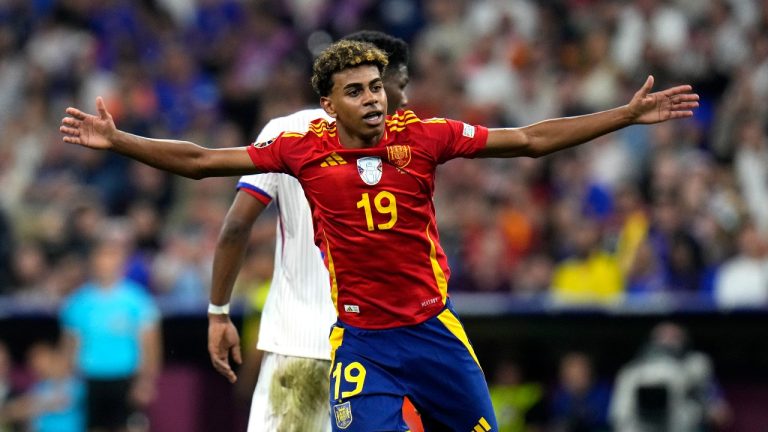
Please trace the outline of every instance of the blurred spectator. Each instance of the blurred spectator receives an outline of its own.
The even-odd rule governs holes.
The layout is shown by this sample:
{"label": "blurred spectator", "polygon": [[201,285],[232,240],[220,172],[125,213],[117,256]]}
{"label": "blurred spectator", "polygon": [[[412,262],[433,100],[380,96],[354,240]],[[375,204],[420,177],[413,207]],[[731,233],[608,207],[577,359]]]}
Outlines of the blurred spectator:
{"label": "blurred spectator", "polygon": [[489,386],[491,398],[497,418],[499,428],[499,432],[531,432],[544,431],[546,426],[547,418],[544,389],[539,383],[526,381],[519,364],[510,359],[502,359],[497,366],[494,377]]}
{"label": "blurred spectator", "polygon": [[156,207],[145,201],[135,201],[128,210],[127,215],[130,225],[133,229],[135,246],[126,264],[126,277],[131,280],[147,288],[153,288],[152,271],[152,264],[161,247],[161,217]]}
{"label": "blurred spectator", "polygon": [[13,380],[11,375],[13,366],[11,357],[7,347],[3,341],[0,341],[0,432],[12,432],[17,424],[17,422],[8,417],[7,411],[10,401],[14,400],[20,392]]}
{"label": "blurred spectator", "polygon": [[11,265],[11,269],[13,278],[11,286],[15,288],[19,297],[34,297],[44,293],[54,295],[48,291],[49,276],[51,272],[48,260],[41,245],[36,242],[27,242],[17,246]]}
{"label": "blurred spectator", "polygon": [[646,302],[652,298],[662,299],[667,296],[668,292],[664,273],[659,260],[649,242],[645,241],[638,245],[636,252],[626,274],[626,288],[627,298],[629,301]]}
{"label": "blurred spectator", "polygon": [[162,72],[155,83],[155,91],[164,129],[172,135],[177,135],[189,128],[207,116],[211,121],[215,118],[213,111],[217,105],[219,96],[218,91],[211,77],[199,68],[191,54],[184,46],[174,43],[167,43],[162,45],[163,53]]}
{"label": "blurred spectator", "polygon": [[738,234],[738,249],[737,254],[724,262],[716,276],[714,296],[717,305],[724,308],[741,307],[764,307],[768,305],[768,243],[764,234],[760,232],[753,223],[747,222],[741,228]]}
{"label": "blurred spectator", "polygon": [[197,229],[188,228],[181,231],[170,232],[166,237],[162,252],[154,259],[152,271],[153,281],[157,296],[170,302],[178,307],[189,306],[197,306],[203,303],[207,297],[209,276],[211,269],[211,263],[208,251],[201,247],[202,235]]}
{"label": "blurred spectator", "polygon": [[120,431],[125,429],[129,417],[134,411],[144,409],[156,397],[155,381],[160,370],[161,352],[159,313],[153,301],[142,287],[124,278],[125,263],[129,252],[124,233],[111,227],[99,234],[98,241],[90,253],[90,281],[83,285],[67,299],[61,310],[61,324],[64,331],[65,345],[79,372],[86,382],[87,392],[87,422],[89,430]]}
{"label": "blurred spectator", "polygon": [[686,17],[675,3],[661,0],[640,0],[623,4],[615,26],[617,33],[614,38],[612,46],[612,55],[616,63],[626,75],[646,76],[646,71],[664,67],[673,59],[678,57],[685,49],[688,38],[689,25]]}
{"label": "blurred spectator", "polygon": [[736,131],[737,137],[734,159],[734,167],[739,185],[741,189],[750,216],[760,231],[764,234],[768,234],[768,137],[765,126],[757,117],[752,116],[745,119]]}
{"label": "blurred spectator", "polygon": [[100,201],[93,200],[83,200],[82,202],[74,203],[66,222],[65,231],[66,235],[64,249],[68,253],[74,253],[82,257],[85,257],[91,254],[91,249],[99,239],[100,231],[103,228],[105,219],[105,213]]}
{"label": "blurred spectator", "polygon": [[540,253],[536,253],[525,257],[520,263],[513,279],[513,292],[520,300],[534,300],[543,301],[549,294],[550,285],[554,265],[551,259],[546,254]]}
{"label": "blurred spectator", "polygon": [[659,431],[690,432],[723,428],[730,420],[730,409],[721,392],[708,355],[692,349],[685,330],[677,324],[666,322],[656,326],[652,331],[649,343],[635,359],[620,370],[616,380],[610,410],[610,418],[616,432]]}
{"label": "blurred spectator", "polygon": [[664,276],[665,289],[669,292],[676,293],[695,293],[699,291],[705,277],[703,256],[700,244],[688,231],[689,226],[684,224],[685,216],[680,202],[673,192],[669,194],[661,194],[653,205],[651,222],[648,240],[655,255],[658,259]]}
{"label": "blurred spectator", "polygon": [[598,432],[610,430],[608,423],[608,409],[611,395],[610,387],[595,376],[592,362],[589,356],[582,352],[570,352],[561,358],[560,362],[558,386],[554,390],[551,402],[551,432]]}
{"label": "blurred spectator", "polygon": [[82,382],[73,375],[71,363],[61,349],[48,342],[38,342],[29,349],[27,355],[28,366],[34,378],[31,388],[22,395],[12,400],[3,411],[9,419],[25,423],[28,431],[39,432],[81,432],[85,430],[85,390]]}
{"label": "blurred spectator", "polygon": [[[463,20],[468,5],[462,0],[426,0],[425,5],[427,24],[421,32],[415,45],[416,51],[427,57],[447,59],[449,61],[457,61],[467,54],[474,45],[470,30]],[[414,99],[419,100],[416,96]]]}
{"label": "blurred spectator", "polygon": [[9,221],[4,212],[2,206],[0,206],[0,294],[9,293],[12,289],[12,278],[13,274],[12,269],[12,260],[14,241],[12,228]]}
{"label": "blurred spectator", "polygon": [[640,252],[641,247],[647,238],[650,223],[646,208],[643,204],[639,191],[636,186],[630,183],[623,183],[614,188],[615,216],[610,222],[608,233],[611,237],[614,237],[616,254],[623,274],[630,274]]}
{"label": "blurred spectator", "polygon": [[585,218],[576,225],[574,231],[569,233],[574,249],[573,256],[555,266],[552,282],[552,295],[556,301],[571,304],[612,304],[622,299],[624,285],[622,273],[617,258],[602,248],[601,243],[600,229],[595,221]]}

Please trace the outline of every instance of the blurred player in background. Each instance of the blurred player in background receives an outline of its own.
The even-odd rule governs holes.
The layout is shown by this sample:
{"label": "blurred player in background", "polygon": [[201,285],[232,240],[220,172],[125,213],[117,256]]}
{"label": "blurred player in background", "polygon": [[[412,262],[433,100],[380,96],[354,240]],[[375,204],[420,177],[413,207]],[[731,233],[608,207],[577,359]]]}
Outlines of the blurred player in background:
{"label": "blurred player in background", "polygon": [[568,148],[632,124],[646,124],[691,117],[699,99],[687,85],[650,93],[654,79],[650,76],[627,105],[594,114],[548,120],[520,128],[490,129],[445,119],[420,119],[410,110],[386,118],[387,98],[381,76],[387,64],[386,54],[365,42],[340,41],[327,48],[314,63],[312,82],[325,112],[336,122],[314,121],[308,132],[282,133],[278,138],[243,148],[207,149],[190,142],[146,138],[118,131],[101,98],[97,98],[98,117],[70,107],[60,129],[64,142],[96,149],[109,149],[155,167],[193,178],[265,172],[288,172],[299,179],[312,208],[316,244],[323,252],[338,316],[331,333],[332,358],[330,398],[334,431],[408,430],[402,418],[402,399],[407,395],[420,412],[425,431],[472,430],[489,432],[498,429],[483,372],[460,322],[450,304],[447,289],[450,272],[436,229],[433,195],[436,166],[454,158],[491,157],[538,157]]}
{"label": "blurred player in background", "polygon": [[[278,213],[274,272],[266,304],[262,313],[257,348],[265,352],[251,406],[248,431],[296,430],[319,431],[330,430],[328,403],[328,374],[331,348],[327,337],[336,316],[328,282],[329,275],[323,263],[320,250],[315,246],[311,212],[300,184],[295,178],[284,174],[269,173],[245,176],[239,180],[235,199],[223,223],[214,258],[211,303],[218,305],[229,303],[235,281],[244,259],[251,226],[270,202],[276,202]],[[406,106],[407,100],[404,90],[408,82],[408,46],[404,41],[376,31],[363,31],[349,35],[343,39],[370,42],[386,53],[390,63],[382,79],[389,103],[388,115]],[[232,382],[237,379],[228,361],[230,353],[238,364],[241,359],[239,334],[226,313],[210,313],[209,318],[209,351],[214,367]],[[332,120],[321,108],[304,110],[269,121],[255,141],[263,142],[276,137],[285,131],[306,131],[311,121],[321,118]]]}

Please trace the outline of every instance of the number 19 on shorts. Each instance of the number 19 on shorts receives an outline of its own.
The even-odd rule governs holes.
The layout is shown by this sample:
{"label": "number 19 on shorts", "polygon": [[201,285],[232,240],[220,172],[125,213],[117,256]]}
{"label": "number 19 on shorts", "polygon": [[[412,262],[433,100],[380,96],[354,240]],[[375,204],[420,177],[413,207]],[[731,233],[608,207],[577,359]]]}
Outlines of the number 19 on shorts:
{"label": "number 19 on shorts", "polygon": [[[345,366],[339,361],[335,366],[332,373],[332,378],[334,381],[334,399],[337,400],[348,398],[356,395],[362,392],[366,376],[366,369],[360,362],[353,362]],[[346,382],[354,385],[353,389],[349,391],[340,391],[342,379]]]}

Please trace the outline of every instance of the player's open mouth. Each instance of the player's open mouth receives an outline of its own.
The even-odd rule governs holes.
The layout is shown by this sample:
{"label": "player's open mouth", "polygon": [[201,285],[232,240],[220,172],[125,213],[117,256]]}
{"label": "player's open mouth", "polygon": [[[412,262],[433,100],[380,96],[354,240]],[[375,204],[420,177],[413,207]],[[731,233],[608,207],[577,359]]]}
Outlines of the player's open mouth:
{"label": "player's open mouth", "polygon": [[364,122],[369,125],[374,126],[378,126],[383,120],[384,116],[382,112],[380,111],[374,111],[367,114],[363,117]]}

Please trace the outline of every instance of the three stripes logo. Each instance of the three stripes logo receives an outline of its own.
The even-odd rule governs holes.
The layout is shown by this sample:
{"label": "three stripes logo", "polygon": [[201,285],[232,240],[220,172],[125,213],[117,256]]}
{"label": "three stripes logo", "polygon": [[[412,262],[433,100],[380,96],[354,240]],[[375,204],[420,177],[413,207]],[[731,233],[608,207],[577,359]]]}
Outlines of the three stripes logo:
{"label": "three stripes logo", "polygon": [[491,427],[490,425],[484,417],[481,417],[478,422],[473,429],[472,432],[487,432],[491,431]]}
{"label": "three stripes logo", "polygon": [[325,161],[319,166],[324,167],[342,165],[347,164],[347,162],[339,155],[335,152],[334,152],[325,159]]}

